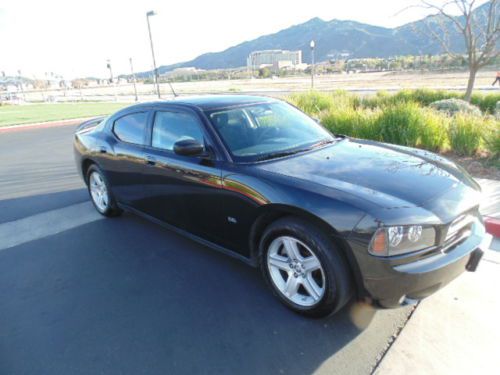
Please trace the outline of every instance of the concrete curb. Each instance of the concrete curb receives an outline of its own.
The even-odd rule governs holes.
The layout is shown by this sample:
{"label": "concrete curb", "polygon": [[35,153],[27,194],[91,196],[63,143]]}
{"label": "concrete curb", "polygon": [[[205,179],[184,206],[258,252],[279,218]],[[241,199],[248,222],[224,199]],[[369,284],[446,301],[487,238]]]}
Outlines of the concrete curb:
{"label": "concrete curb", "polygon": [[70,119],[53,121],[33,123],[27,124],[11,125],[5,126],[0,127],[0,132],[7,132],[11,131],[26,130],[36,128],[45,128],[61,126],[68,125],[73,125],[77,123],[86,121],[100,116],[93,116],[91,117],[78,118]]}

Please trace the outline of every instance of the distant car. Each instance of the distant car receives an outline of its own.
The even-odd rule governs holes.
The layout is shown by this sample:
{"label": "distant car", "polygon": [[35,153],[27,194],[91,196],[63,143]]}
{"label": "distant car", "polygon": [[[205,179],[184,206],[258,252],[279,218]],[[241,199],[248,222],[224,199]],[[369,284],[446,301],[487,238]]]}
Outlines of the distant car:
{"label": "distant car", "polygon": [[105,118],[84,123],[75,133],[74,146],[77,166],[89,190],[93,205],[104,216],[115,216],[126,210],[145,217],[261,269],[265,279],[278,298],[289,308],[309,316],[325,316],[341,309],[352,296],[386,308],[412,303],[433,293],[466,270],[475,271],[487,239],[479,211],[480,187],[464,170],[444,158],[426,151],[333,135],[312,119],[291,105],[270,98],[230,95],[200,97],[134,105]]}

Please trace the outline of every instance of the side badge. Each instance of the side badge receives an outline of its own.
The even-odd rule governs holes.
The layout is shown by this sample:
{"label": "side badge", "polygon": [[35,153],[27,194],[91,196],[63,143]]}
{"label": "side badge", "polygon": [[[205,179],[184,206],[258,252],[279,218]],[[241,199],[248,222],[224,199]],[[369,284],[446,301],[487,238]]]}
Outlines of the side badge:
{"label": "side badge", "polygon": [[227,219],[229,223],[233,224],[237,224],[237,222],[236,218],[228,216]]}

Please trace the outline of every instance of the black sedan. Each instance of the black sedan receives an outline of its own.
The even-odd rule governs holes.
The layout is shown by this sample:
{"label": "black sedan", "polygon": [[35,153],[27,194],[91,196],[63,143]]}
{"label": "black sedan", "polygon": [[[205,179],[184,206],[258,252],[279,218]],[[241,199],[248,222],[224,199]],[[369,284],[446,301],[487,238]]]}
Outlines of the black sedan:
{"label": "black sedan", "polygon": [[450,161],[426,151],[333,135],[295,107],[275,99],[234,95],[187,98],[131,106],[103,119],[98,119],[82,124],[76,132],[74,143],[76,164],[88,188],[93,204],[101,214],[109,217],[118,215],[124,210],[133,212],[261,269],[265,279],[278,298],[291,309],[309,316],[324,316],[337,311],[353,296],[381,307],[393,307],[415,302],[431,294],[466,270],[475,271],[487,239],[479,211],[480,187],[466,172]]}

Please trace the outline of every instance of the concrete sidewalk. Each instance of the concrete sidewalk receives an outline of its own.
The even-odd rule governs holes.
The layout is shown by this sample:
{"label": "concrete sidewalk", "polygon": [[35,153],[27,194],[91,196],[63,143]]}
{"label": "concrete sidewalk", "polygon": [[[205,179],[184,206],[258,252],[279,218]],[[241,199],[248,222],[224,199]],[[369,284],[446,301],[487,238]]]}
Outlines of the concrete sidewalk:
{"label": "concrete sidewalk", "polygon": [[450,284],[419,304],[410,319],[385,356],[375,373],[379,375],[416,375],[424,374],[428,375],[467,374],[495,375],[500,373],[500,326],[498,320],[500,313],[500,301],[498,289],[500,282],[500,253],[491,250],[486,253],[476,273],[465,273]]}

